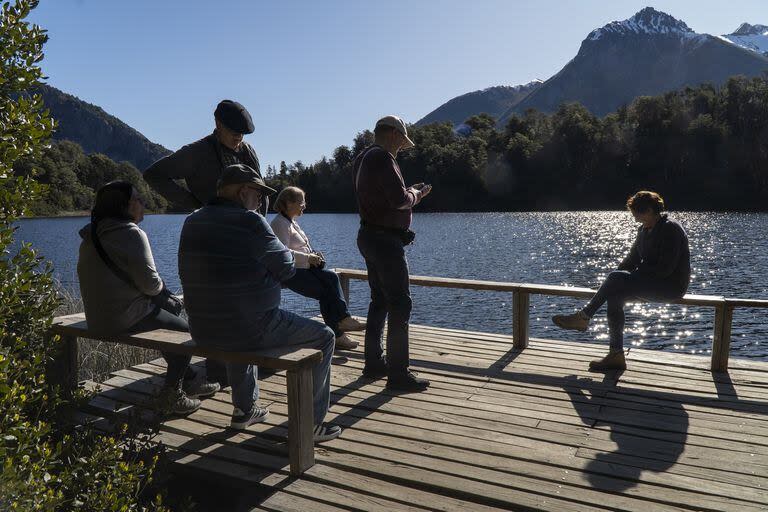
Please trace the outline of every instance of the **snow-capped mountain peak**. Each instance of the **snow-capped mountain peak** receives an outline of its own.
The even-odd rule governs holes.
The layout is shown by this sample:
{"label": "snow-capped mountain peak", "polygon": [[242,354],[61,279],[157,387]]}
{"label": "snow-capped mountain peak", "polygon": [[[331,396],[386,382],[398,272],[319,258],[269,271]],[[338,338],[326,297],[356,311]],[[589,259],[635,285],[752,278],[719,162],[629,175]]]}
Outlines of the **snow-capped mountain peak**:
{"label": "snow-capped mountain peak", "polygon": [[687,24],[663,12],[658,11],[651,7],[646,7],[630,18],[623,21],[614,21],[590,33],[587,39],[594,41],[606,36],[615,35],[623,36],[632,34],[643,35],[665,34],[689,37],[698,35],[686,25]]}
{"label": "snow-capped mountain peak", "polygon": [[736,31],[731,34],[720,36],[720,39],[746,49],[768,56],[768,26],[764,25],[752,25],[748,23],[743,23]]}

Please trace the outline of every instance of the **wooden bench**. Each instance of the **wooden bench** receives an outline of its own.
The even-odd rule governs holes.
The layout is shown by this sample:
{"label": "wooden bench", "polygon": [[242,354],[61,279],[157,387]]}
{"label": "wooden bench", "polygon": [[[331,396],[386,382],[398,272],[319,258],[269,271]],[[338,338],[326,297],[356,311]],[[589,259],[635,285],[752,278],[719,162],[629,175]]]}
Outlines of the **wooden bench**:
{"label": "wooden bench", "polygon": [[316,349],[298,348],[273,349],[248,352],[229,352],[197,346],[188,333],[160,329],[137,334],[126,334],[107,337],[90,332],[83,313],[54,318],[51,331],[61,337],[64,345],[64,356],[60,362],[59,376],[65,389],[72,389],[78,385],[78,354],[77,337],[146,348],[166,352],[205,357],[225,362],[252,364],[264,368],[287,371],[288,434],[288,450],[291,475],[299,476],[314,465],[313,418],[313,385],[312,368],[322,360],[322,352]]}

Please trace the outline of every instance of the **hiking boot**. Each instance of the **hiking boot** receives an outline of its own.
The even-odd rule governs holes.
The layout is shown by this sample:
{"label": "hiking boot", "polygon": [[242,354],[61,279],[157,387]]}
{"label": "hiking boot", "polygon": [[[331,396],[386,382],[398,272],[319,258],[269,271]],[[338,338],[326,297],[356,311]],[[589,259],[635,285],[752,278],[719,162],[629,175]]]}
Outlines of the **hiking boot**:
{"label": "hiking boot", "polygon": [[569,315],[556,315],[552,317],[553,323],[559,327],[564,329],[581,331],[583,332],[587,330],[591,318],[581,311],[577,312]]}
{"label": "hiking boot", "polygon": [[623,350],[610,352],[603,358],[594,360],[589,363],[589,371],[622,370],[626,369],[626,365],[625,356]]}
{"label": "hiking boot", "polygon": [[341,434],[342,430],[340,426],[328,423],[323,423],[315,427],[313,433],[313,438],[315,443],[323,442],[337,438]]}
{"label": "hiking boot", "polygon": [[203,382],[199,383],[193,382],[185,382],[183,384],[183,389],[187,396],[191,398],[208,398],[216,394],[222,388],[218,382]]}
{"label": "hiking boot", "polygon": [[377,379],[387,376],[388,372],[388,366],[385,360],[383,359],[373,363],[366,363],[362,372],[363,376],[368,378]]}
{"label": "hiking boot", "polygon": [[411,391],[416,392],[425,390],[430,386],[430,381],[426,379],[418,377],[416,373],[410,370],[408,370],[406,374],[393,376],[389,375],[385,389],[399,391]]}
{"label": "hiking boot", "polygon": [[160,411],[166,414],[185,415],[191,414],[201,407],[201,401],[195,398],[188,397],[183,390],[172,387],[164,387],[159,394],[157,401],[157,406]]}
{"label": "hiking boot", "polygon": [[243,430],[253,424],[264,422],[267,418],[269,414],[268,409],[259,406],[254,403],[252,406],[250,411],[244,412],[238,408],[234,408],[230,424],[231,428],[238,430]]}
{"label": "hiking boot", "polygon": [[338,330],[342,332],[362,331],[366,329],[366,323],[357,320],[350,316],[348,316],[340,321],[338,325]]}
{"label": "hiking boot", "polygon": [[335,338],[335,350],[353,350],[358,346],[358,342],[353,340],[349,338],[346,334],[343,333]]}

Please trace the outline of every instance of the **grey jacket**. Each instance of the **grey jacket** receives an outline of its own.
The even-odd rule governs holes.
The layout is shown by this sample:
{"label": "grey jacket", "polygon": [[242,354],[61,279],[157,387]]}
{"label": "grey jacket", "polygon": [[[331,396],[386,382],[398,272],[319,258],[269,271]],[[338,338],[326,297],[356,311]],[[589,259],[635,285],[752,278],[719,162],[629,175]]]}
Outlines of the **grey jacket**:
{"label": "grey jacket", "polygon": [[[181,211],[192,211],[206,204],[216,196],[216,184],[224,168],[223,149],[214,133],[194,142],[184,146],[177,151],[157,161],[144,171],[144,179],[152,188],[172,203],[172,208]],[[242,163],[254,168],[261,177],[259,160],[253,148],[244,141],[239,154]],[[265,197],[262,214],[268,213],[268,202]],[[186,189],[174,180],[185,180]]]}
{"label": "grey jacket", "polygon": [[134,222],[106,219],[98,223],[97,234],[105,251],[117,266],[129,275],[137,288],[132,287],[119,278],[104,262],[96,250],[91,237],[91,224],[86,225],[79,233],[82,239],[77,267],[79,283],[89,329],[106,334],[125,331],[152,312],[154,307],[149,297],[159,294],[163,287],[163,282],[157,271],[147,236]]}
{"label": "grey jacket", "polygon": [[294,256],[275,235],[263,216],[225,199],[217,198],[187,217],[181,233],[179,252],[179,270],[192,337],[199,343],[215,346],[225,349],[229,346],[240,345],[246,340],[257,340],[263,331],[266,315],[280,305],[282,283],[295,274]]}

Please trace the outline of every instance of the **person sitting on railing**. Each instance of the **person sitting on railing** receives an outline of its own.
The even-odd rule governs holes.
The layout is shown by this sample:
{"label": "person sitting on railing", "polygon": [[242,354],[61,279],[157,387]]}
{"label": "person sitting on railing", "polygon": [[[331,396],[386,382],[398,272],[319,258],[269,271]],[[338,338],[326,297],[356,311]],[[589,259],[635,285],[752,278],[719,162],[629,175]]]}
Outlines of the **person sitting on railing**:
{"label": "person sitting on railing", "polygon": [[[258,211],[264,196],[276,192],[266,185],[256,171],[241,163],[225,167],[217,186],[218,197],[187,217],[182,229],[179,251],[179,268],[193,340],[200,345],[228,351],[244,351],[288,347],[317,349],[322,352],[322,360],[313,367],[313,386],[314,438],[317,442],[337,438],[341,431],[339,426],[323,422],[329,406],[330,386],[330,368],[335,336],[331,329],[319,322],[280,309],[281,286],[295,274],[294,256],[275,235],[266,220]],[[254,365],[226,362],[227,377],[232,390],[233,413],[230,424],[233,429],[242,429],[266,419],[268,410],[258,405],[259,390]]]}
{"label": "person sitting on railing", "polygon": [[281,242],[293,253],[296,266],[296,274],[283,284],[289,289],[303,296],[319,300],[321,313],[326,325],[335,332],[335,349],[352,350],[359,344],[344,333],[352,331],[363,331],[367,325],[352,318],[347,307],[337,273],[325,268],[326,263],[322,254],[313,250],[308,238],[296,220],[306,209],[306,200],[304,191],[297,187],[290,186],[283,189],[276,198],[274,208],[277,213],[271,223],[272,230]]}
{"label": "person sitting on railing", "polygon": [[[188,332],[187,321],[179,317],[183,304],[169,292],[157,271],[147,236],[137,224],[143,220],[144,210],[142,199],[136,189],[128,182],[114,181],[98,188],[91,216],[91,222],[80,231],[81,241],[77,270],[88,328],[104,334],[134,333],[162,329]],[[168,365],[164,387],[160,395],[160,408],[178,414],[190,414],[202,405],[196,397],[213,396],[220,388],[219,384],[206,382],[195,384],[193,378],[184,379],[185,375],[193,377],[195,372],[187,371],[191,356],[163,353]]]}
{"label": "person sitting on railing", "polygon": [[689,285],[691,272],[688,237],[681,225],[663,213],[665,205],[661,196],[655,192],[641,191],[628,198],[627,207],[636,221],[641,223],[634,244],[616,271],[611,272],[588,304],[578,312],[568,315],[555,315],[552,319],[557,326],[566,329],[586,331],[591,319],[602,305],[607,302],[607,312],[610,342],[609,354],[603,358],[591,362],[589,368],[595,371],[627,368],[623,348],[623,331],[625,322],[624,303],[632,299],[657,300],[670,301],[683,297]]}

